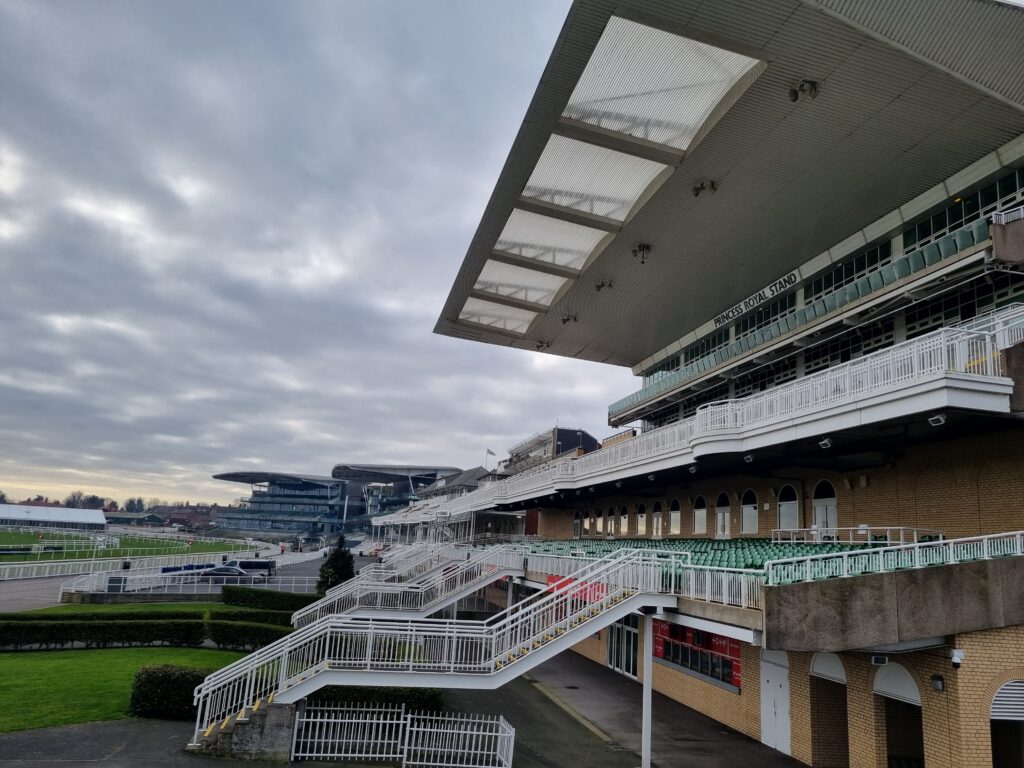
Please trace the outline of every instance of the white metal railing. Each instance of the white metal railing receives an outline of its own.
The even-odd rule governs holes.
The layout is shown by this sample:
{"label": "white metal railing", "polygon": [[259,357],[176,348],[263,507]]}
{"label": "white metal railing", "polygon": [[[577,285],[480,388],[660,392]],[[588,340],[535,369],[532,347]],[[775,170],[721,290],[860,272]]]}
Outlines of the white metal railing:
{"label": "white metal railing", "polygon": [[394,581],[360,573],[359,578],[346,582],[342,589],[330,594],[295,613],[292,620],[295,626],[302,627],[326,617],[342,614],[357,609],[374,609],[424,611],[440,606],[454,595],[497,578],[498,574],[510,570],[521,571],[526,550],[520,545],[502,545],[485,549],[462,561],[452,561],[414,581]]}
{"label": "white metal railing", "polygon": [[[727,431],[741,431],[816,412],[896,390],[952,372],[997,378],[1003,374],[999,350],[1024,340],[1024,310],[1018,304],[992,313],[975,328],[969,326],[944,328],[897,345],[747,397],[702,405],[693,417],[642,434],[634,438],[575,458],[567,457],[490,484],[442,506],[434,515],[455,515],[513,501],[527,494],[581,486],[609,471],[628,467],[659,456],[685,456],[695,438]],[[374,524],[387,525],[387,518],[381,518]]]}
{"label": "white metal railing", "polygon": [[996,377],[1003,373],[994,335],[965,330],[945,328],[873,354],[744,398],[707,404],[697,410],[696,435],[747,429],[852,402],[942,374],[958,372]]}
{"label": "white metal railing", "polygon": [[291,759],[389,761],[408,768],[451,766],[462,768],[511,768],[514,750],[515,729],[501,716],[437,712],[406,713],[404,705],[326,705],[313,703],[300,706],[296,719]]}
{"label": "white metal railing", "polygon": [[561,636],[586,625],[626,599],[639,594],[666,594],[672,587],[671,573],[683,560],[642,550],[620,550],[583,568],[533,597],[485,621],[413,619],[407,620],[360,619],[334,616],[309,624],[207,677],[196,689],[197,716],[196,739],[207,728],[310,675],[327,670],[355,669],[382,672],[427,672],[468,675],[492,674]]}
{"label": "white metal railing", "polygon": [[[77,560],[60,560],[32,563],[14,563],[0,564],[0,581],[5,580],[70,576],[87,573],[117,571],[122,570],[124,562],[130,562],[132,568],[148,569],[198,563],[210,563],[222,553],[200,553],[191,555],[175,555],[159,557],[113,558],[101,558]],[[245,553],[235,552],[240,555]]]}
{"label": "white metal railing", "polygon": [[279,576],[263,579],[258,576],[243,577],[237,576],[203,576],[200,570],[187,572],[140,574],[129,572],[122,576],[115,572],[94,573],[79,576],[61,585],[60,593],[129,593],[148,592],[158,594],[200,594],[219,593],[224,585],[235,586],[239,585],[254,588],[308,594],[316,592],[317,577],[299,577]]}
{"label": "white metal railing", "polygon": [[840,577],[847,577],[940,565],[946,565],[999,557],[1024,555],[1024,532],[1019,531],[991,535],[863,549],[770,561],[765,564],[765,575],[769,587],[804,581],[810,581]]}
{"label": "white metal railing", "polygon": [[905,544],[944,539],[942,530],[904,527],[891,527],[862,525],[855,527],[819,527],[788,529],[772,529],[771,536],[773,543],[816,543],[827,542],[849,544]]}
{"label": "white metal railing", "polygon": [[991,218],[992,222],[998,224],[1005,224],[1024,219],[1024,205],[1016,208],[1005,211],[992,213]]}

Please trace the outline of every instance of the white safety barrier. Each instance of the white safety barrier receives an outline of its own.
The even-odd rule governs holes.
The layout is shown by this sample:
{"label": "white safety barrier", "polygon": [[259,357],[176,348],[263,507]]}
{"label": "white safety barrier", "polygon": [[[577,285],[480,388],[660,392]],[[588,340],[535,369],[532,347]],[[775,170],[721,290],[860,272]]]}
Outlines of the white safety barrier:
{"label": "white safety barrier", "polygon": [[772,543],[829,543],[852,544],[881,544],[888,545],[917,543],[923,541],[941,540],[945,538],[942,530],[917,528],[873,526],[862,525],[855,527],[838,527],[830,528],[822,527],[783,529],[773,529],[771,535]]}
{"label": "white safety barrier", "polygon": [[[69,576],[97,572],[105,572],[135,569],[135,568],[147,570],[167,566],[177,566],[200,563],[217,563],[223,554],[230,554],[244,558],[246,552],[234,552],[123,558],[99,558],[76,560],[58,560],[30,563],[10,563],[0,564],[0,581],[7,580]],[[124,563],[129,563],[129,569],[124,568]]]}
{"label": "white safety barrier", "polygon": [[768,586],[841,577],[848,577],[941,565],[948,565],[1000,557],[1024,555],[1024,532],[1019,531],[981,536],[865,549],[771,561],[765,563],[765,573]]}
{"label": "white safety barrier", "polygon": [[275,576],[265,579],[255,576],[204,576],[200,570],[166,573],[154,572],[144,573],[126,572],[124,576],[116,572],[94,573],[80,576],[61,585],[60,593],[132,593],[147,592],[159,594],[192,594],[219,593],[223,586],[243,586],[253,588],[307,594],[316,593],[317,577],[283,577]]}
{"label": "white safety barrier", "polygon": [[451,766],[462,768],[511,768],[514,750],[515,730],[502,716],[450,713],[406,713],[404,705],[331,705],[308,704],[298,709],[291,760],[338,760],[389,761],[409,768]]}

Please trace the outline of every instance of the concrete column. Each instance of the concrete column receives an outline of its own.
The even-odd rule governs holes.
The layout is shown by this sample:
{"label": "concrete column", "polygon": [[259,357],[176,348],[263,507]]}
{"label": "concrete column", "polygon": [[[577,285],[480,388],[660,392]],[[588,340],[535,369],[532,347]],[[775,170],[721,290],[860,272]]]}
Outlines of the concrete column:
{"label": "concrete column", "polygon": [[642,695],[642,759],[641,768],[651,768],[652,734],[652,713],[653,649],[653,617],[649,614],[643,614],[643,672]]}

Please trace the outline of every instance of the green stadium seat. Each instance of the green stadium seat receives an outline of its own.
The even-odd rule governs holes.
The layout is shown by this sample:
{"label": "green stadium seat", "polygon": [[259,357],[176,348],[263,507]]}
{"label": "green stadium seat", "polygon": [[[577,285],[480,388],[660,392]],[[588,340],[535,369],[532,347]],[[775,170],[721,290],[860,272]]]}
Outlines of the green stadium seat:
{"label": "green stadium seat", "polygon": [[897,279],[902,279],[908,277],[912,272],[910,260],[906,255],[893,263],[893,266],[895,273]]}
{"label": "green stadium seat", "polygon": [[923,252],[920,249],[910,254],[909,257],[912,272],[917,272],[925,268],[925,260]]}
{"label": "green stadium seat", "polygon": [[942,258],[939,247],[935,242],[927,246],[922,250],[926,266],[930,266],[939,262]]}
{"label": "green stadium seat", "polygon": [[979,219],[970,225],[973,235],[975,243],[980,243],[990,238],[989,224],[987,220],[983,219]]}
{"label": "green stadium seat", "polygon": [[[946,235],[937,242],[940,253],[940,257],[944,259],[954,255],[961,249],[954,235]],[[962,247],[969,247],[973,241],[971,241]],[[966,236],[969,241],[970,239],[969,231]]]}
{"label": "green stadium seat", "polygon": [[953,235],[958,252],[964,250],[974,245],[974,235],[971,227],[963,227],[955,232]]}

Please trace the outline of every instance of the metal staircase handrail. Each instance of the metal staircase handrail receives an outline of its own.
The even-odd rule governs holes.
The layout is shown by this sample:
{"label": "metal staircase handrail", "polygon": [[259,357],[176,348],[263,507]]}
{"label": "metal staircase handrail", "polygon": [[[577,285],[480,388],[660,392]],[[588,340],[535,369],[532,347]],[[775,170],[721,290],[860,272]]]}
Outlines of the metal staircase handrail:
{"label": "metal staircase handrail", "polygon": [[[402,656],[402,667],[416,668],[418,655],[443,653],[451,670],[493,672],[508,662],[508,653],[520,654],[520,645],[545,642],[553,637],[548,631],[561,634],[586,622],[633,594],[664,591],[660,561],[643,550],[627,550],[588,565],[577,574],[582,578],[567,577],[552,587],[548,596],[516,614],[506,611],[503,619],[493,623],[427,619],[389,620],[331,616],[313,623],[208,676],[194,691],[198,706],[197,731],[208,724],[246,709],[259,699],[284,688],[288,682],[307,670],[322,669],[324,664],[364,652],[369,670],[373,668],[373,637],[381,643],[376,650],[384,655],[383,670],[396,668],[387,658]],[[361,651],[354,637],[368,640]],[[577,621],[571,628],[564,622]],[[438,638],[446,647],[436,646]]]}

